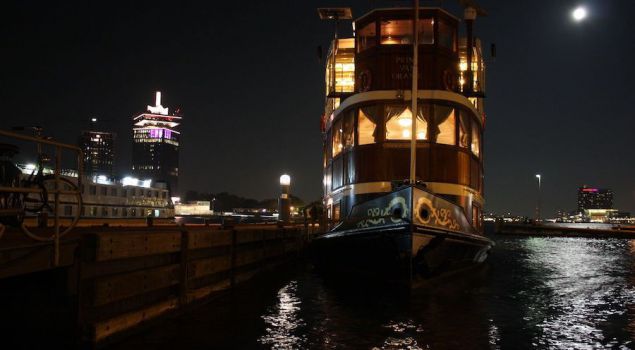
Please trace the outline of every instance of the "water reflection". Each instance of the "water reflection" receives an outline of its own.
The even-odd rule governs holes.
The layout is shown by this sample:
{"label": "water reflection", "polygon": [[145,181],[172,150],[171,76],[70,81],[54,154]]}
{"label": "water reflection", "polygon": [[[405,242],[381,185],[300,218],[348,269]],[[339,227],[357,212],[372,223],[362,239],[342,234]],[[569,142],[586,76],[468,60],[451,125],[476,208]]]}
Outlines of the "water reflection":
{"label": "water reflection", "polygon": [[634,303],[634,288],[626,282],[631,271],[629,265],[622,263],[629,258],[623,255],[628,252],[628,241],[618,240],[551,238],[531,238],[524,241],[527,254],[525,262],[534,275],[532,280],[539,283],[535,285],[528,285],[526,290],[522,292],[531,295],[526,306],[526,321],[531,324],[535,323],[539,331],[533,339],[533,345],[543,348],[574,349],[627,348],[631,342],[624,334],[619,334],[623,329],[612,327],[610,320],[625,313],[625,305]]}
{"label": "water reflection", "polygon": [[301,349],[306,341],[306,336],[299,336],[295,334],[297,328],[303,326],[304,322],[298,315],[301,303],[300,299],[296,296],[297,290],[297,281],[291,281],[277,292],[278,302],[274,307],[269,310],[267,314],[262,317],[267,327],[265,331],[267,333],[258,340],[263,344],[271,345],[271,349]]}
{"label": "water reflection", "polygon": [[517,238],[497,236],[495,249],[483,269],[449,279],[417,291],[404,293],[391,287],[361,284],[346,277],[344,281],[317,273],[308,262],[300,262],[237,288],[233,293],[210,303],[195,314],[188,314],[142,337],[129,339],[120,349],[228,348],[243,349],[500,349],[618,349],[635,348],[635,247],[635,240],[568,238]]}

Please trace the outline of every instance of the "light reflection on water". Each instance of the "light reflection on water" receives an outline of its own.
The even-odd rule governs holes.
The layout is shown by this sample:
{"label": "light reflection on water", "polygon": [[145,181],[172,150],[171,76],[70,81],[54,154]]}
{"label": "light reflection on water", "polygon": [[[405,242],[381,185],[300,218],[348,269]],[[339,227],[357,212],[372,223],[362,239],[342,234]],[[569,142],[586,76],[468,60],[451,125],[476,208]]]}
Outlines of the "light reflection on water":
{"label": "light reflection on water", "polygon": [[278,303],[268,311],[268,314],[261,316],[266,325],[266,334],[262,336],[259,340],[262,344],[270,345],[272,349],[298,349],[303,347],[306,340],[305,336],[294,334],[297,328],[304,325],[304,321],[297,315],[300,309],[301,301],[296,295],[297,285],[297,281],[291,281],[277,292],[278,299]]}
{"label": "light reflection on water", "polygon": [[635,349],[635,240],[568,238],[520,238],[493,236],[497,245],[481,270],[412,293],[403,293],[389,288],[345,283],[317,273],[309,263],[298,263],[237,288],[233,293],[175,321],[154,329],[150,334],[125,341],[119,349],[172,349],[176,348],[237,349],[527,349]]}
{"label": "light reflection on water", "polygon": [[[278,293],[278,301],[263,318],[266,325],[266,334],[260,338],[260,343],[278,349],[317,348],[419,349],[456,347],[498,349],[521,347],[525,348],[574,349],[630,348],[635,325],[635,290],[632,284],[635,241],[573,238],[502,238],[489,263],[492,269],[485,276],[473,283],[456,287],[443,286],[432,291],[410,295],[406,298],[386,296],[386,291],[362,291],[334,285],[326,285],[310,272],[284,286]],[[511,338],[521,334],[519,339]]]}
{"label": "light reflection on water", "polygon": [[[627,310],[626,306],[635,303],[635,293],[632,285],[626,284],[629,274],[632,273],[630,264],[624,264],[625,252],[629,252],[629,241],[617,240],[554,238],[531,238],[524,240],[527,254],[525,263],[533,270],[542,273],[542,285],[548,289],[547,298],[541,299],[534,305],[527,305],[530,310],[529,317],[541,317],[537,321],[542,333],[535,337],[534,344],[541,347],[570,349],[628,348],[632,340],[606,336],[605,329],[610,318],[625,314]],[[534,313],[535,309],[542,309],[542,313]]]}

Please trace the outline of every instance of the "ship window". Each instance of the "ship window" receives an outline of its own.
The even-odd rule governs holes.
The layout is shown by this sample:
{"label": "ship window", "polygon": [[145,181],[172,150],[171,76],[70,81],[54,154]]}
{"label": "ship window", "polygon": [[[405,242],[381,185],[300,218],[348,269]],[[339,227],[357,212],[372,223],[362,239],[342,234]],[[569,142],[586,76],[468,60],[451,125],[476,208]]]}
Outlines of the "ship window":
{"label": "ship window", "polygon": [[332,136],[331,138],[332,133],[330,130],[327,134],[326,143],[327,159],[329,159],[329,161],[332,157]]}
{"label": "ship window", "polygon": [[358,37],[358,52],[361,52],[369,48],[376,46],[376,23],[372,22],[364,27],[357,33]]}
{"label": "ship window", "polygon": [[128,215],[128,213],[127,208],[122,208],[122,215],[123,217],[127,217]]}
{"label": "ship window", "polygon": [[118,209],[117,207],[113,207],[112,210],[112,216],[116,216],[120,215],[118,213]]}
{"label": "ship window", "polygon": [[459,146],[461,147],[468,148],[469,142],[469,117],[465,112],[461,112],[460,114],[459,123]]}
{"label": "ship window", "polygon": [[107,217],[108,215],[108,209],[106,207],[102,207],[101,214],[103,217]]}
{"label": "ship window", "polygon": [[472,134],[471,151],[478,157],[480,153],[480,136],[479,129],[476,122],[472,120]]}
{"label": "ship window", "polygon": [[412,44],[412,20],[382,20],[380,29],[381,35],[381,44],[384,45],[407,44]]}
{"label": "ship window", "polygon": [[442,20],[441,20],[438,27],[439,33],[439,45],[450,49],[456,52],[456,43],[455,45],[456,39],[455,28],[449,24]]}
{"label": "ship window", "polygon": [[363,109],[364,108],[360,108],[358,115],[358,144],[360,145],[371,144],[375,142],[375,135],[376,125]]}
{"label": "ship window", "polygon": [[326,191],[327,193],[331,192],[332,188],[332,168],[330,165],[326,170],[324,180],[326,188]]}
{"label": "ship window", "polygon": [[333,205],[333,221],[337,222],[340,221],[341,205],[339,201],[337,204]]}
{"label": "ship window", "polygon": [[434,108],[435,124],[436,142],[440,144],[455,145],[455,141],[456,137],[455,130],[456,121],[454,109],[450,107],[438,105],[435,105]]}
{"label": "ship window", "polygon": [[344,117],[343,122],[343,143],[345,149],[350,149],[354,144],[354,119],[355,111],[354,109],[347,112]]}
{"label": "ship window", "polygon": [[419,35],[419,44],[434,44],[434,21],[431,17],[427,19],[421,19],[418,26],[419,32],[418,37]]}
{"label": "ship window", "polygon": [[[401,106],[386,106],[386,140],[410,140],[411,138],[412,114],[409,107]],[[420,108],[420,113],[418,113],[416,126],[417,130],[417,140],[427,140],[427,123],[424,119]]]}
{"label": "ship window", "polygon": [[342,125],[342,119],[339,119],[338,121],[334,123],[332,129],[333,141],[332,145],[333,149],[333,157],[335,157],[342,151],[343,147],[343,143],[342,136],[343,132]]}

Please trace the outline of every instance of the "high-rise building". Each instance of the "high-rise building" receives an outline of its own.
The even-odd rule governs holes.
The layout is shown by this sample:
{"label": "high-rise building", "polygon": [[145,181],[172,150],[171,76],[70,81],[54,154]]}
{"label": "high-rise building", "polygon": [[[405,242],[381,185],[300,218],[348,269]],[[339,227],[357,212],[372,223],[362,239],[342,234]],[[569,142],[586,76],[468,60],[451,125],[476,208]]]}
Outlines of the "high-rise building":
{"label": "high-rise building", "polygon": [[161,106],[161,92],[157,91],[156,95],[155,106],[147,105],[147,111],[133,117],[133,145],[132,170],[134,175],[142,179],[151,179],[166,182],[170,191],[173,195],[178,193],[179,157],[179,146],[180,134],[177,130],[182,118],[178,113],[169,114],[167,107]]}
{"label": "high-rise building", "polygon": [[101,131],[97,126],[97,118],[92,117],[90,125],[90,130],[82,130],[81,134],[78,141],[78,146],[82,149],[84,158],[83,161],[83,169],[85,174],[90,176],[95,175],[104,175],[109,177],[113,177],[113,170],[115,158],[115,151],[114,147],[115,139],[115,134],[111,132]]}
{"label": "high-rise building", "polygon": [[578,189],[578,200],[577,205],[578,212],[582,213],[586,209],[613,209],[613,194],[612,190],[608,189],[602,189],[589,187],[585,185]]}

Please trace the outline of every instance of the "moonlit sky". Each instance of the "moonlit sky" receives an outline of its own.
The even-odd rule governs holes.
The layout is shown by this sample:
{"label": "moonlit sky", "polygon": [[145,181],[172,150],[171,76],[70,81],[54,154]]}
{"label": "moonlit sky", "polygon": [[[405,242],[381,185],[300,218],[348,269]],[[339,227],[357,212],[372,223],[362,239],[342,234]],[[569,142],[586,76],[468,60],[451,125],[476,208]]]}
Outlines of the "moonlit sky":
{"label": "moonlit sky", "polygon": [[[292,176],[292,192],[309,202],[321,196],[321,139],[318,120],[323,109],[323,65],[316,60],[316,46],[328,47],[333,25],[319,20],[315,8],[350,5],[357,17],[371,8],[401,6],[410,2],[380,1],[248,1],[237,3],[201,2],[51,2],[17,1],[4,3],[0,25],[3,64],[0,69],[0,102],[4,110],[0,128],[29,124],[43,124],[47,134],[74,144],[81,128],[95,115],[104,128],[117,132],[117,166],[122,176],[130,169],[131,117],[154,102],[154,91],[162,90],[164,106],[183,110],[180,189],[218,192],[225,191],[259,199],[276,196],[279,176],[286,171]],[[538,187],[534,174],[542,173],[543,215],[548,217],[558,209],[574,210],[578,185],[586,184],[614,189],[616,208],[635,213],[635,180],[634,117],[635,46],[631,25],[635,2],[629,0],[549,1],[480,1],[491,16],[477,19],[475,30],[487,46],[496,42],[498,58],[488,59],[485,143],[485,174],[487,210],[532,215]],[[585,6],[589,16],[579,23],[572,20],[571,13],[577,6]],[[458,6],[448,0],[442,4],[457,13]],[[341,25],[342,35],[350,31],[350,25]],[[421,6],[434,6],[440,2],[425,1]],[[25,150],[21,157],[34,156]]]}

